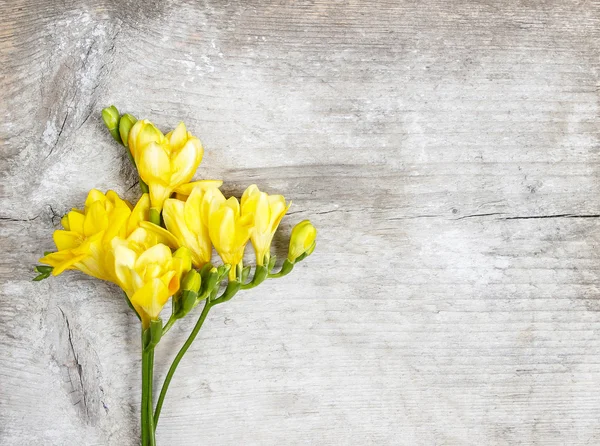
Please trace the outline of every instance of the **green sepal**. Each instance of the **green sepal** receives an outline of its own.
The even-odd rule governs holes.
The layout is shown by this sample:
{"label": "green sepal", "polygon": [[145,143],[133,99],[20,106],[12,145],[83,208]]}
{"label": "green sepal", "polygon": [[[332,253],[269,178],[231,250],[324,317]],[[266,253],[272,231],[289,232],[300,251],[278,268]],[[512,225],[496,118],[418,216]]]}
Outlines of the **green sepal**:
{"label": "green sepal", "polygon": [[149,328],[146,329],[143,334],[144,345],[144,349],[154,348],[159,342],[162,336],[163,326],[162,320],[159,318],[156,320],[151,320]]}
{"label": "green sepal", "polygon": [[297,263],[301,261],[311,254],[314,250],[316,246],[316,242],[315,240],[304,253],[297,257],[294,263]]}
{"label": "green sepal", "polygon": [[226,264],[219,266],[217,269],[220,278],[222,278],[227,275],[231,268],[231,265],[227,264]]}
{"label": "green sepal", "polygon": [[276,256],[274,255],[270,257],[268,264],[268,272],[270,273],[273,269],[275,265],[276,260]]}
{"label": "green sepal", "polygon": [[242,283],[245,283],[249,275],[251,268],[250,266],[247,266],[242,269],[241,279]]}
{"label": "green sepal", "polygon": [[269,274],[269,278],[279,278],[284,276],[288,274],[292,271],[294,267],[294,263],[290,262],[287,258],[282,265],[282,266],[279,272],[274,274]]}
{"label": "green sepal", "polygon": [[264,266],[257,266],[255,270],[255,271],[252,283],[256,285],[255,286],[260,284],[261,283],[267,278],[268,274],[268,268]]}
{"label": "green sepal", "polygon": [[190,290],[185,290],[182,294],[180,300],[180,310],[176,317],[178,318],[182,318],[194,308],[196,304],[198,295],[196,291]]}
{"label": "green sepal", "polygon": [[254,273],[253,280],[250,282],[241,286],[242,289],[248,289],[253,288],[257,286],[265,280],[269,275],[267,266],[257,266]]}
{"label": "green sepal", "polygon": [[200,273],[202,277],[202,280],[207,280],[205,279],[209,276],[208,275],[213,268],[213,265],[209,262],[210,263],[206,263],[200,270]]}
{"label": "green sepal", "polygon": [[241,288],[241,282],[235,280],[229,282],[225,290],[222,295],[215,299],[211,296],[211,305],[219,304],[227,301],[231,299]]}
{"label": "green sepal", "polygon": [[47,256],[54,253],[54,251],[45,251],[44,254],[44,256]]}
{"label": "green sepal", "polygon": [[34,281],[40,281],[45,279],[49,277],[50,275],[50,273],[42,273],[40,274],[31,280]]}
{"label": "green sepal", "polygon": [[218,287],[214,287],[216,288],[213,288],[211,292],[210,291],[209,301],[212,302],[215,300],[218,292]]}
{"label": "green sepal", "polygon": [[200,298],[206,298],[208,294],[212,292],[216,288],[218,283],[220,279],[220,275],[217,268],[211,267],[209,271],[206,274],[206,279],[203,278],[201,285],[201,289]]}
{"label": "green sepal", "polygon": [[123,295],[130,309],[136,314],[137,318],[141,321],[141,318],[137,311],[132,304],[128,297],[126,293],[123,293]]}
{"label": "green sepal", "polygon": [[35,270],[41,274],[50,273],[53,271],[53,267],[52,266],[42,265],[37,265],[36,267],[35,265]]}

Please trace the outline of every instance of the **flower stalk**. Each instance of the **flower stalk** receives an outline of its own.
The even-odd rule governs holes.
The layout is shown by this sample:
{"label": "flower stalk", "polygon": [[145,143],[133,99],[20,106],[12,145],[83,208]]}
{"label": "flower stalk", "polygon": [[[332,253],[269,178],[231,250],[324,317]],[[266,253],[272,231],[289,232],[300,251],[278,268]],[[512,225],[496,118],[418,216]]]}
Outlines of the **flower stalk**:
{"label": "flower stalk", "polygon": [[[138,120],[130,114],[121,115],[115,105],[102,110],[102,118],[114,140],[125,147],[127,154],[137,171],[142,195],[135,205],[121,198],[113,191],[104,192],[94,189],[89,192],[83,208],[70,211],[61,220],[62,228],[53,233],[56,251],[46,252],[35,269],[37,275],[33,280],[38,281],[73,270],[116,284],[123,290],[126,303],[138,318],[141,328],[141,446],[156,446],[155,432],[170,383],[180,363],[194,341],[213,307],[229,301],[241,290],[253,289],[269,279],[282,277],[290,273],[295,265],[313,252],[316,244],[316,230],[308,220],[299,223],[292,231],[288,253],[278,272],[273,272],[276,260],[271,254],[271,245],[280,222],[291,205],[282,195],[270,195],[253,185],[248,187],[239,201],[235,196],[226,198],[220,190],[221,180],[191,181],[204,153],[201,142],[181,123],[172,131],[164,134],[148,120]],[[193,311],[202,302],[203,308],[192,330],[171,363],[160,390],[155,408],[153,403],[155,350],[162,339],[178,321]],[[256,265],[244,265],[244,252],[251,242],[256,258]],[[171,315],[164,326],[160,314],[170,299],[172,306]],[[214,251],[221,257],[222,265],[212,266]]]}

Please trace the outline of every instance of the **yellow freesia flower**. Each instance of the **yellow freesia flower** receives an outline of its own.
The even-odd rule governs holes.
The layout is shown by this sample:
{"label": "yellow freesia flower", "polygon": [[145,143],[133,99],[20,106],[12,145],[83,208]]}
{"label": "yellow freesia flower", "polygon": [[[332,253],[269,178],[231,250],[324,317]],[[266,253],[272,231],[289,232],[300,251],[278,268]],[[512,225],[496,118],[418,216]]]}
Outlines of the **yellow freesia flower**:
{"label": "yellow freesia flower", "polygon": [[293,263],[297,261],[300,257],[300,260],[309,255],[313,252],[316,246],[316,241],[317,231],[316,229],[309,220],[304,220],[296,225],[293,229],[291,234],[288,255],[288,260]]}
{"label": "yellow freesia flower", "polygon": [[218,189],[214,188],[206,191],[203,198],[200,213],[206,226],[211,240],[217,252],[225,264],[231,265],[229,276],[230,280],[235,280],[237,268],[242,266],[244,250],[249,239],[252,226],[252,216],[242,216],[238,200],[234,197],[226,199]]}
{"label": "yellow freesia flower", "polygon": [[124,290],[133,306],[140,316],[143,328],[148,328],[150,321],[158,319],[160,313],[167,300],[179,290],[181,279],[191,268],[191,258],[188,249],[184,247],[180,248],[173,254],[170,248],[164,244],[152,244],[155,240],[150,232],[140,227],[127,239],[116,237],[111,241],[113,254],[116,283]]}
{"label": "yellow freesia flower", "polygon": [[114,270],[110,262],[107,262],[107,252],[110,247],[110,242],[115,236],[126,237],[130,234],[139,226],[140,222],[148,217],[149,201],[148,195],[144,194],[134,208],[127,202],[123,200],[113,191],[109,191],[105,194],[93,188],[88,194],[83,211],[74,209],[62,218],[61,223],[64,229],[55,231],[53,236],[58,252],[51,253],[40,259],[41,263],[47,264],[53,267],[52,275],[57,275],[68,269],[77,269],[98,279],[114,281]]}
{"label": "yellow freesia flower", "polygon": [[129,133],[129,148],[134,158],[141,179],[148,184],[150,196],[151,207],[155,212],[160,213],[164,202],[176,188],[190,181],[202,159],[203,149],[200,140],[187,131],[185,126],[182,122],[171,132],[164,136],[149,120],[139,120],[134,124]]}
{"label": "yellow freesia flower", "polygon": [[[163,217],[165,225],[169,232],[173,234],[180,244],[190,249],[194,266],[200,268],[210,261],[212,252],[212,244],[209,234],[208,223],[209,201],[204,200],[207,190],[200,186],[196,186],[190,193],[185,202],[178,199],[167,199],[164,204],[163,213]],[[210,200],[223,195],[219,193],[217,194],[208,194],[208,200]],[[204,211],[205,217],[201,217]],[[213,186],[214,190],[219,190]]]}
{"label": "yellow freesia flower", "polygon": [[253,226],[251,232],[251,239],[255,252],[257,265],[263,265],[269,261],[270,253],[270,247],[275,233],[281,220],[289,208],[292,203],[286,204],[285,199],[282,195],[269,195],[260,191],[256,185],[251,185],[244,191],[241,202],[242,215],[247,215],[251,217],[253,221]]}

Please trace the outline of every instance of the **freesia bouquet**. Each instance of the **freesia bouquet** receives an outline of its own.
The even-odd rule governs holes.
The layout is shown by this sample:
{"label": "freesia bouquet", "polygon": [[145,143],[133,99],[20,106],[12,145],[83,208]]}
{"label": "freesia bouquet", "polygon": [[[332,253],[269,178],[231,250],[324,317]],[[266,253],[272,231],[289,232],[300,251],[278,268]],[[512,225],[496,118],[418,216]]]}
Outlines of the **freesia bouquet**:
{"label": "freesia bouquet", "polygon": [[[94,189],[88,193],[83,210],[74,209],[61,218],[62,229],[53,233],[56,251],[45,253],[36,269],[39,274],[34,280],[41,280],[74,269],[97,278],[115,283],[124,290],[125,300],[140,320],[142,360],[141,446],[155,445],[155,431],[165,396],[176,368],[198,333],[211,308],[229,300],[241,290],[255,287],[267,279],[282,277],[291,272],[295,265],[313,252],[316,242],[316,228],[307,220],[298,223],[292,230],[287,257],[275,273],[276,258],[270,254],[271,243],[281,220],[291,205],[280,195],[268,195],[253,184],[247,188],[239,201],[234,197],[226,198],[218,188],[223,184],[220,180],[191,181],[204,154],[200,140],[191,134],[182,123],[165,135],[147,120],[139,120],[128,114],[120,115],[115,106],[102,110],[103,120],[114,139],[126,147],[129,157],[137,169],[142,195],[134,206],[112,191],[104,192]],[[178,320],[186,316],[201,302],[203,307],[197,322],[169,369],[154,407],[153,382],[154,351],[161,339]],[[257,258],[254,268],[242,265],[245,248],[250,240]],[[172,311],[166,323],[161,320],[161,311],[171,297]],[[211,264],[213,246],[222,261],[219,266]]]}

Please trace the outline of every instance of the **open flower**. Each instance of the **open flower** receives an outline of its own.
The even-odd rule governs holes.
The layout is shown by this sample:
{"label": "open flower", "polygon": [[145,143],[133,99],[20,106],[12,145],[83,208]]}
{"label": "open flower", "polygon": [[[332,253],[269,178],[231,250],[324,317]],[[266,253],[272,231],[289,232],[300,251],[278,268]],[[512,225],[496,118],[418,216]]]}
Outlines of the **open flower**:
{"label": "open flower", "polygon": [[285,199],[282,195],[269,195],[260,191],[256,185],[252,185],[247,188],[242,197],[241,202],[242,215],[251,217],[253,224],[251,232],[251,240],[255,251],[257,264],[260,266],[268,263],[270,256],[270,247],[275,233],[281,220],[289,208],[292,203],[286,204]]}
{"label": "open flower", "polygon": [[191,269],[191,257],[188,249],[182,246],[174,254],[169,247],[162,243],[154,244],[156,240],[151,232],[139,227],[128,239],[114,238],[111,243],[112,248],[116,283],[124,290],[131,303],[140,316],[143,328],[147,328],[152,320],[158,319],[160,313],[167,300],[179,290],[182,277]]}
{"label": "open flower", "polygon": [[[204,199],[207,190],[216,189],[215,182],[211,185],[211,182],[206,182],[204,186],[198,185],[190,191],[186,201],[175,199],[167,199],[164,204],[163,215],[165,225],[169,232],[173,234],[180,244],[190,249],[193,263],[197,268],[200,268],[210,261],[212,252],[212,243],[209,235],[208,222],[208,217],[202,217]],[[218,197],[223,195],[222,194],[209,194],[208,199],[211,200],[211,197]],[[208,212],[208,207],[205,205],[205,212]]]}
{"label": "open flower", "polygon": [[146,120],[140,120],[135,123],[129,132],[128,139],[129,148],[134,158],[141,179],[148,185],[150,194],[151,208],[160,213],[164,202],[176,188],[190,181],[202,159],[203,149],[200,140],[187,131],[185,126],[182,122],[170,133],[164,135],[150,122]]}
{"label": "open flower", "polygon": [[123,200],[114,191],[109,191],[105,194],[93,188],[88,194],[83,211],[74,209],[64,216],[61,221],[64,230],[56,230],[52,236],[58,250],[41,258],[40,262],[53,267],[52,275],[57,275],[68,269],[77,269],[87,274],[100,279],[114,281],[114,270],[110,261],[107,261],[107,253],[110,248],[110,241],[117,236],[125,238],[133,232],[148,215],[149,201],[148,195],[144,194],[133,210],[129,203]]}
{"label": "open flower", "polygon": [[217,252],[225,264],[231,265],[229,276],[230,280],[236,280],[237,269],[241,269],[244,251],[246,245],[249,239],[252,225],[252,219],[250,215],[242,216],[238,200],[234,197],[226,199],[218,189],[208,189],[204,195],[201,207],[201,215],[208,229],[209,236]]}

